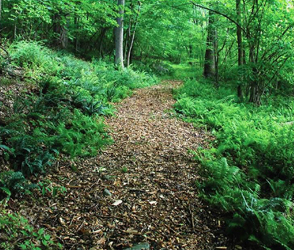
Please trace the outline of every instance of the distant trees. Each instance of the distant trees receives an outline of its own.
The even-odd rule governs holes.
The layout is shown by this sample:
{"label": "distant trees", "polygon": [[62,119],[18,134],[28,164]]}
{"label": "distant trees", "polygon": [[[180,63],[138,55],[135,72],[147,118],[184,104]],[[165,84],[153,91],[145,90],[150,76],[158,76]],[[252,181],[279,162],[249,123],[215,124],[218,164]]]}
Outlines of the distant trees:
{"label": "distant trees", "polygon": [[[290,33],[294,26],[294,21],[293,17],[294,11],[293,4],[286,0],[275,0],[271,1],[261,0],[256,0],[244,1],[236,0],[234,4],[230,1],[224,1],[222,4],[214,5],[210,2],[211,8],[197,3],[192,3],[198,7],[207,10],[207,46],[205,55],[204,76],[209,77],[216,75],[214,67],[219,65],[214,60],[212,55],[216,53],[214,48],[216,47],[213,43],[219,41],[214,35],[214,22],[212,13],[223,18],[225,21],[219,21],[218,24],[222,23],[223,30],[227,30],[226,32],[237,41],[237,54],[233,54],[233,46],[223,43],[227,48],[227,54],[222,55],[227,61],[228,57],[232,58],[236,55],[236,60],[231,60],[232,66],[237,69],[235,77],[230,72],[230,76],[235,78],[237,93],[240,98],[245,97],[248,101],[260,105],[263,94],[271,92],[277,86],[276,82],[282,82],[294,85],[293,81],[289,82],[289,71],[293,76],[293,71],[290,67],[289,61],[293,61],[293,43]],[[231,33],[234,29],[237,33]],[[223,74],[229,75],[223,71]],[[216,57],[218,60],[218,53]]]}
{"label": "distant trees", "polygon": [[95,57],[109,59],[114,57],[114,62],[122,67],[130,65],[132,61],[151,66],[166,61],[174,63],[188,62],[195,67],[195,72],[201,68],[205,77],[210,78],[218,84],[233,83],[237,93],[240,99],[260,104],[262,96],[276,90],[293,89],[294,83],[294,73],[292,67],[294,62],[292,33],[294,25],[294,9],[292,1],[286,0],[228,0],[218,1],[196,0],[192,1],[186,0],[160,0],[156,1],[142,0],[106,0],[102,1],[90,0],[82,0],[56,1],[46,0],[40,1],[20,0],[0,1],[2,4],[0,35],[7,40],[20,39],[37,40],[52,46],[69,50],[85,58]]}
{"label": "distant trees", "polygon": [[38,1],[18,0],[11,0],[9,1],[2,1],[2,6],[1,35],[7,39],[19,39],[40,40],[49,45],[67,49],[91,57],[94,50],[99,51],[103,46],[104,54],[112,54],[114,49],[113,36],[111,31],[116,25],[116,21],[117,13],[114,2],[109,0],[104,1],[86,0],[53,1],[49,0]]}

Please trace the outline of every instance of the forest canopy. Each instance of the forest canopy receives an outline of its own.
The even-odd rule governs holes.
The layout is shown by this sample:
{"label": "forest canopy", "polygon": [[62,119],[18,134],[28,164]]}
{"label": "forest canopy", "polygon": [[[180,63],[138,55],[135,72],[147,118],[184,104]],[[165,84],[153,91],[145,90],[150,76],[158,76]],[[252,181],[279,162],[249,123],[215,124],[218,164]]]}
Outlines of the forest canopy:
{"label": "forest canopy", "polygon": [[123,61],[126,66],[135,61],[139,61],[145,64],[160,63],[166,60],[174,62],[190,62],[198,65],[204,69],[204,75],[214,80],[217,86],[221,80],[227,81],[234,80],[239,97],[255,103],[260,104],[262,95],[285,88],[291,88],[293,71],[291,66],[293,58],[292,48],[293,10],[293,2],[288,0],[208,1],[187,0],[177,1],[172,0],[144,1],[120,1],[121,5],[112,0],[98,1],[87,0],[83,1],[74,0],[68,1],[60,1],[2,0],[1,21],[1,33],[2,41],[9,41],[23,39],[41,41],[49,46],[66,49],[84,57],[112,58],[115,50],[114,35],[113,29],[118,26],[117,20],[123,16]]}

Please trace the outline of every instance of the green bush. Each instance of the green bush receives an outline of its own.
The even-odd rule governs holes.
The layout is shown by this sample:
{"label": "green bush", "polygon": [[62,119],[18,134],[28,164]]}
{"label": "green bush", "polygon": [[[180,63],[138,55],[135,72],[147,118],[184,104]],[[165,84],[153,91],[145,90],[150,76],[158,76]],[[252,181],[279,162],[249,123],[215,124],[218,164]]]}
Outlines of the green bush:
{"label": "green bush", "polygon": [[45,232],[44,228],[36,229],[30,225],[27,219],[16,213],[9,213],[6,209],[1,208],[0,213],[0,249],[10,250],[17,249],[26,249],[35,250],[48,249],[46,250],[55,249],[62,249],[62,244],[53,242],[50,235]]}
{"label": "green bush", "polygon": [[35,78],[38,77],[38,74],[44,74],[57,75],[60,69],[60,65],[56,59],[53,53],[48,49],[42,46],[37,42],[31,42],[21,41],[13,44],[9,49],[11,56],[12,62],[18,66],[23,67],[26,69],[27,76]]}
{"label": "green bush", "polygon": [[79,156],[93,156],[97,154],[98,150],[102,148],[105,145],[109,144],[111,141],[105,131],[105,126],[101,120],[92,118],[84,115],[78,110],[74,110],[74,112],[71,120],[63,123],[59,123],[56,129],[55,143],[54,146],[61,150],[60,151],[69,155],[73,158]]}
{"label": "green bush", "polygon": [[[0,152],[2,157],[10,161],[14,170],[13,175],[21,174],[26,177],[46,173],[47,169],[56,161],[61,153],[72,158],[94,156],[104,146],[111,142],[106,132],[101,116],[113,115],[114,109],[109,102],[118,101],[130,95],[133,89],[150,85],[156,83],[156,78],[150,76],[143,72],[136,72],[131,69],[117,70],[111,65],[101,61],[86,62],[78,59],[69,54],[52,51],[35,42],[22,42],[14,43],[9,49],[13,64],[23,67],[29,82],[34,84],[34,90],[20,95],[14,100],[13,115],[6,118],[5,126],[0,127]],[[19,191],[12,184],[1,182],[2,192],[13,193]],[[19,178],[19,187],[24,187],[23,178]]]}
{"label": "green bush", "polygon": [[0,200],[7,197],[8,198],[12,195],[16,193],[18,193],[22,194],[28,191],[33,188],[35,188],[35,185],[29,184],[22,173],[20,172],[9,171],[5,171],[0,173]]}
{"label": "green bush", "polygon": [[294,225],[294,216],[292,211],[294,190],[294,146],[293,141],[294,133],[293,118],[294,112],[292,108],[294,104],[293,100],[283,100],[278,103],[274,100],[267,100],[268,104],[261,107],[256,107],[252,105],[239,103],[237,97],[228,89],[224,88],[216,89],[209,84],[203,82],[187,81],[183,87],[176,92],[178,101],[175,105],[175,110],[182,115],[184,119],[192,121],[199,126],[207,126],[216,138],[210,149],[200,149],[195,153],[202,166],[201,174],[206,180],[197,185],[202,191],[202,197],[214,205],[221,208],[232,216],[228,221],[228,231],[238,235],[240,239],[254,241],[266,248],[279,249],[293,249]]}

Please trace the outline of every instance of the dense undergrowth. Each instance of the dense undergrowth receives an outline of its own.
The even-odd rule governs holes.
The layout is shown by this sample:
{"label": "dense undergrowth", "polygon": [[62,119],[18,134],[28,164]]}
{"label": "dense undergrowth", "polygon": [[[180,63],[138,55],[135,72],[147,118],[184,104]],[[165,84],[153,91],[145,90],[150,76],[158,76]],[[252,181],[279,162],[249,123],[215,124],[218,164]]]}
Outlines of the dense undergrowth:
{"label": "dense undergrowth", "polygon": [[[1,168],[0,175],[0,200],[5,201],[12,195],[28,193],[35,188],[41,189],[40,185],[29,183],[29,177],[34,175],[45,174],[52,165],[62,156],[72,160],[77,157],[95,156],[101,148],[111,143],[111,138],[107,135],[103,120],[103,116],[111,115],[115,111],[110,102],[116,102],[130,95],[133,89],[150,85],[156,82],[155,78],[141,72],[136,72],[131,69],[116,70],[113,65],[100,61],[86,62],[78,59],[69,54],[50,50],[37,43],[20,42],[12,45],[8,49],[10,56],[10,62],[1,61],[1,72],[6,72],[8,68],[21,67],[24,74],[20,77],[26,80],[20,85],[25,86],[23,93],[14,93],[13,91],[5,93],[5,99],[12,100],[13,106],[9,108],[0,103],[1,110],[5,113],[5,117],[1,117],[0,136],[0,159],[11,167],[5,171]],[[31,234],[31,239],[26,242],[18,239],[17,246],[23,249],[46,249],[53,244],[48,236],[41,231],[35,231],[18,215],[1,211],[0,232],[10,235],[11,225],[16,224],[15,235],[8,238],[5,246],[0,245],[6,249],[12,249],[13,243],[17,234]],[[2,77],[0,85],[13,85],[16,80]],[[19,239],[26,239],[28,235],[24,235]],[[25,227],[26,229],[20,232]]]}
{"label": "dense undergrowth", "polygon": [[202,166],[201,174],[206,180],[198,184],[204,198],[211,204],[223,210],[227,215],[227,231],[244,241],[251,241],[267,249],[294,249],[294,218],[293,205],[294,183],[294,146],[293,142],[294,134],[294,99],[289,97],[278,97],[265,100],[264,105],[260,107],[239,103],[237,98],[229,89],[223,88],[216,89],[208,83],[189,80],[176,93],[177,102],[174,109],[188,120],[199,126],[210,129],[215,137],[210,149],[199,148],[195,153]]}

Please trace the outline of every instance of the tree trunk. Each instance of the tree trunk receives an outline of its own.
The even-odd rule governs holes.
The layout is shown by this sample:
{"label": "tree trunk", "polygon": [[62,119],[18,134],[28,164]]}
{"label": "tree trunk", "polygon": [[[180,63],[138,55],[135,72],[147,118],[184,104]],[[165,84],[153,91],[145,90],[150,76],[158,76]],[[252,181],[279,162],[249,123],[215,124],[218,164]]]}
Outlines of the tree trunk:
{"label": "tree trunk", "polygon": [[98,39],[99,56],[101,58],[103,58],[104,57],[103,52],[103,44],[106,33],[109,28],[107,27],[106,27],[102,28],[102,29]]}
{"label": "tree trunk", "polygon": [[53,19],[53,31],[55,34],[56,38],[53,40],[55,40],[54,42],[54,46],[59,46],[60,42],[59,37],[59,35],[61,31],[60,19],[60,15],[58,14],[54,14]]}
{"label": "tree trunk", "polygon": [[68,46],[69,41],[68,36],[68,21],[67,19],[67,24],[66,26],[62,26],[60,37],[61,43],[61,47],[64,49],[66,49]]}
{"label": "tree trunk", "polygon": [[2,0],[0,0],[0,38],[2,37],[1,34],[2,25],[1,27],[2,16]]}
{"label": "tree trunk", "polygon": [[135,33],[136,31],[135,29],[132,35],[130,46],[128,51],[127,60],[127,66],[128,68],[130,64],[132,51],[135,37]]}
{"label": "tree trunk", "polygon": [[61,13],[58,13],[60,14],[55,14],[53,18],[53,30],[58,36],[56,40],[56,44],[55,45],[64,49],[66,49],[68,46],[69,39],[68,38],[68,33],[69,19],[69,15],[66,14],[65,16],[66,20],[66,25],[64,26],[61,25],[61,16],[65,14]]}
{"label": "tree trunk", "polygon": [[119,17],[117,19],[117,23],[118,27],[115,28],[115,65],[119,66],[122,68],[124,68],[123,55],[123,16],[124,12],[125,0],[118,0],[119,13]]}
{"label": "tree trunk", "polygon": [[254,104],[260,105],[261,103],[261,97],[263,93],[263,89],[262,82],[261,78],[257,75],[259,75],[258,64],[258,57],[260,41],[260,32],[261,18],[259,17],[259,13],[260,9],[259,6],[259,2],[258,0],[254,0],[253,3],[252,7],[253,19],[257,22],[257,26],[253,26],[253,32],[248,32],[248,34],[253,34],[253,36],[249,37],[249,61],[252,67],[251,72],[252,73],[251,80],[249,88],[250,89],[249,94],[249,102],[256,103]]}
{"label": "tree trunk", "polygon": [[[238,53],[238,61],[239,73],[243,74],[240,71],[242,70],[242,66],[244,62],[244,52],[242,40],[242,30],[240,26],[238,24],[237,27],[237,35]],[[241,10],[240,6],[241,4],[241,0],[236,0],[236,7],[237,21],[241,26]],[[241,77],[240,80],[241,82],[238,83],[237,90],[237,94],[240,99],[244,98],[243,97],[242,85],[243,77]]]}
{"label": "tree trunk", "polygon": [[141,4],[142,3],[138,2],[139,6],[138,8],[138,12],[134,23],[134,27],[133,34],[132,34],[130,43],[127,56],[127,67],[129,67],[131,60],[132,51],[134,43],[136,31],[138,23],[139,16],[141,8]]}
{"label": "tree trunk", "polygon": [[249,60],[252,66],[252,79],[250,85],[250,91],[249,102],[259,105],[261,104],[261,91],[258,80],[257,75],[258,74],[256,66],[256,56],[255,49],[255,45],[254,43],[250,45],[249,56]]}
{"label": "tree trunk", "polygon": [[215,67],[215,50],[214,52],[215,47],[216,31],[214,26],[215,22],[214,15],[210,10],[209,12],[209,20],[207,30],[207,40],[205,56],[204,69],[204,73],[203,73],[205,78],[214,78],[216,74]]}
{"label": "tree trunk", "polygon": [[79,38],[77,32],[78,34],[79,24],[79,19],[77,15],[75,15],[74,20],[75,27],[77,31],[75,35],[74,41],[74,45],[76,53],[78,50],[79,52]]}
{"label": "tree trunk", "polygon": [[[1,23],[2,15],[2,0],[0,0],[0,21]],[[1,27],[0,26],[0,28],[1,28]]]}

